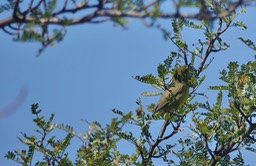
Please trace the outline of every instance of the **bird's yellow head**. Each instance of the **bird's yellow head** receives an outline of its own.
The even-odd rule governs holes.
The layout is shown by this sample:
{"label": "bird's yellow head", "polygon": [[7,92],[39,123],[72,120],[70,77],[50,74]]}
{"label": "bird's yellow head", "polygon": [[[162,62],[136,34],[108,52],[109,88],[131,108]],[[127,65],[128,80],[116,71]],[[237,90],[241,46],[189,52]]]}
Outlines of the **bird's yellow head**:
{"label": "bird's yellow head", "polygon": [[173,76],[175,79],[181,82],[184,81],[188,81],[189,77],[189,65],[183,65],[185,66],[181,66],[176,68],[174,73]]}

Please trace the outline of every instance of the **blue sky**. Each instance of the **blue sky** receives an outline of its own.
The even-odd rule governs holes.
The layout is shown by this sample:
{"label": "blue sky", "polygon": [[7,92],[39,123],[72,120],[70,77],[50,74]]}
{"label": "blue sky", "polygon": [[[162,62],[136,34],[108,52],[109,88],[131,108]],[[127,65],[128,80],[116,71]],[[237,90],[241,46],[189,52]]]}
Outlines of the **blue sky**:
{"label": "blue sky", "polygon": [[[137,106],[135,102],[140,96],[141,92],[153,90],[150,86],[141,83],[133,79],[132,76],[152,73],[156,73],[157,66],[169,55],[169,52],[176,49],[170,41],[165,41],[162,36],[161,32],[153,28],[146,28],[139,20],[132,20],[127,30],[115,26],[111,23],[107,23],[95,25],[87,24],[77,26],[69,27],[67,35],[62,42],[53,48],[49,48],[38,58],[34,57],[40,45],[33,43],[23,43],[13,42],[12,37],[0,31],[1,42],[0,71],[1,78],[0,95],[0,108],[2,108],[12,101],[19,92],[24,87],[28,90],[28,94],[23,103],[11,114],[4,118],[0,119],[1,142],[0,161],[1,165],[14,165],[14,162],[6,160],[3,156],[10,150],[18,149],[22,149],[21,143],[18,141],[17,136],[21,137],[21,132],[25,132],[29,134],[33,133],[34,126],[30,109],[31,104],[37,102],[43,110],[43,114],[48,118],[51,113],[55,113],[55,118],[54,122],[68,124],[74,126],[77,132],[85,133],[88,129],[88,125],[80,120],[85,119],[89,121],[98,121],[104,124],[108,123],[113,116],[112,109],[116,108],[126,112],[135,110]],[[239,61],[239,63],[245,63],[249,60],[254,60],[253,52],[236,39],[239,35],[256,41],[255,32],[255,15],[252,8],[249,8],[246,14],[240,17],[248,26],[248,30],[231,29],[224,36],[227,42],[231,44],[231,49],[214,55],[216,59],[204,74],[208,76],[206,81],[200,90],[209,93],[209,100],[213,102],[216,94],[204,89],[208,86],[218,82],[218,71],[226,67],[229,61]],[[198,38],[199,34],[187,30],[184,34],[185,39],[194,40]],[[146,98],[142,97],[143,104],[148,104],[151,102],[156,102],[158,98]],[[172,20],[163,20],[164,27],[170,27]],[[256,158],[246,158],[247,163],[251,164],[256,162]],[[79,143],[76,143],[71,155],[75,156],[75,148],[79,148]],[[129,148],[124,146],[122,149]]]}

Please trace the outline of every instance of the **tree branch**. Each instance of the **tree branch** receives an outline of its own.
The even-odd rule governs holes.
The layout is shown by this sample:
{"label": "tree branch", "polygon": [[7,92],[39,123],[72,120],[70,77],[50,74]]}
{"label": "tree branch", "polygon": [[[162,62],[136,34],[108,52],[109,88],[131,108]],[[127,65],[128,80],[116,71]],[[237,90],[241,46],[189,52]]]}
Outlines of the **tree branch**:
{"label": "tree branch", "polygon": [[[148,18],[152,18],[152,15],[154,15],[154,10],[149,10],[154,4],[159,3],[157,0],[153,0],[146,5],[138,6],[138,9],[121,10],[117,8],[114,2],[103,0],[99,0],[97,4],[89,5],[89,2],[82,4],[78,4],[73,8],[67,9],[67,5],[68,1],[66,0],[63,3],[63,7],[58,11],[54,12],[50,18],[48,17],[46,22],[46,18],[36,18],[29,16],[29,13],[39,8],[43,4],[44,8],[46,4],[45,0],[40,0],[33,8],[32,6],[34,2],[33,0],[30,1],[28,9],[24,11],[20,16],[19,11],[19,4],[22,2],[19,0],[17,0],[14,7],[13,11],[13,15],[4,19],[0,21],[0,29],[7,25],[15,23],[26,23],[37,22],[40,24],[46,23],[49,25],[63,25],[63,22],[67,20],[63,19],[64,14],[72,13],[76,13],[79,11],[90,9],[95,9],[94,14],[95,12],[94,18],[106,17],[110,18],[114,17],[133,18],[143,19]],[[201,11],[198,13],[182,13],[178,12],[170,13],[161,12],[157,13],[157,17],[160,18],[165,19],[181,17],[181,18],[194,19],[198,20],[199,19],[203,19],[214,20],[220,16],[215,15],[205,18],[205,14]],[[73,25],[85,23],[89,22],[93,19],[83,19],[88,17],[85,15],[83,16],[69,19],[69,23],[66,25]],[[229,4],[228,12],[222,17],[226,16],[232,12],[236,10],[237,7],[242,5],[246,3],[246,1],[240,0],[236,3]],[[112,6],[113,7],[107,7]]]}
{"label": "tree branch", "polygon": [[213,52],[217,52],[216,48],[215,50],[214,47],[215,41],[229,28],[233,20],[230,20],[227,24],[226,22],[226,26],[223,30],[222,28],[222,24],[223,24],[221,17],[220,19],[219,25],[216,35],[211,39],[209,39],[207,49],[204,55],[205,56],[203,56],[198,69],[197,76],[199,76],[201,72],[202,72],[207,59],[208,59],[209,55]]}
{"label": "tree branch", "polygon": [[153,152],[155,148],[156,147],[157,147],[162,140],[162,138],[165,132],[167,127],[170,123],[170,120],[165,120],[162,126],[157,139],[156,140],[150,147],[148,155],[148,158],[151,158],[153,154]]}

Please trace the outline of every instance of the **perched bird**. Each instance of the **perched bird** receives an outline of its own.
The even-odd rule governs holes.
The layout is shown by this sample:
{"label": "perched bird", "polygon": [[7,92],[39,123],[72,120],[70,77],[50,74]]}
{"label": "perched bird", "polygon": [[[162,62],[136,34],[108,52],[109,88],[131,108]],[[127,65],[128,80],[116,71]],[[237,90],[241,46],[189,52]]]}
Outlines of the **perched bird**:
{"label": "perched bird", "polygon": [[189,67],[188,65],[184,65],[176,68],[174,73],[170,84],[161,97],[157,104],[155,105],[154,112],[153,114],[164,113],[170,113],[176,110],[177,110],[177,108],[187,100],[189,93],[189,81],[188,83],[189,77]]}

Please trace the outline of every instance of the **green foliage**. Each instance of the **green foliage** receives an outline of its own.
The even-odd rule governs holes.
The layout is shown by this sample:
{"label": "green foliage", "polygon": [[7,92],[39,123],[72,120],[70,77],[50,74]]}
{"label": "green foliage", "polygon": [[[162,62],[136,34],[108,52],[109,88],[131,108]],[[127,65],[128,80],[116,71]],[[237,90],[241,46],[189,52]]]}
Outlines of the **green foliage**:
{"label": "green foliage", "polygon": [[256,47],[254,43],[254,42],[249,39],[245,39],[242,37],[237,38],[240,40],[250,48],[256,51]]}
{"label": "green foliage", "polygon": [[0,5],[0,13],[4,12],[5,11],[9,11],[13,9],[15,4],[16,3],[12,0],[7,0],[7,3],[6,3],[2,5]]}
{"label": "green foliage", "polygon": [[117,23],[119,25],[124,27],[127,22],[127,20],[121,17],[113,17],[111,18],[113,22]]}
{"label": "green foliage", "polygon": [[139,81],[144,83],[151,84],[156,84],[157,85],[159,81],[156,77],[151,74],[147,74],[149,75],[141,76],[135,76],[134,78]]}
{"label": "green foliage", "polygon": [[49,2],[48,0],[46,7],[46,11],[44,15],[46,15],[44,16],[49,18],[53,15],[52,14],[54,11],[57,5],[57,0],[50,0]]}
{"label": "green foliage", "polygon": [[[170,85],[172,76],[177,66],[186,64],[190,66],[189,71],[190,96],[187,101],[171,113],[167,113],[163,115],[152,115],[155,103],[144,106],[141,98],[135,102],[138,106],[137,111],[124,112],[117,109],[111,111],[116,115],[105,127],[96,121],[90,123],[85,120],[88,124],[89,130],[84,134],[77,134],[72,126],[63,124],[53,124],[54,113],[48,119],[41,115],[42,111],[37,104],[32,104],[31,111],[35,117],[33,121],[37,127],[33,136],[22,132],[22,138],[18,138],[28,149],[9,151],[5,157],[22,165],[76,165],[80,166],[103,165],[135,165],[139,166],[154,165],[154,160],[160,159],[168,165],[244,165],[242,148],[256,153],[256,149],[251,146],[255,144],[256,124],[255,119],[256,113],[256,62],[249,62],[240,66],[237,62],[230,62],[226,69],[221,70],[219,79],[223,81],[223,85],[211,85],[209,89],[219,92],[213,105],[209,101],[203,102],[199,98],[206,95],[196,91],[204,82],[206,75],[201,76],[214,59],[209,58],[211,54],[228,49],[230,45],[222,40],[222,34],[231,27],[240,27],[246,30],[246,25],[240,21],[233,22],[239,14],[244,13],[244,9],[237,13],[233,12],[228,14],[225,5],[221,5],[212,1],[205,1],[205,5],[211,6],[207,14],[214,14],[218,17],[217,30],[214,26],[215,22],[206,19],[198,23],[182,18],[173,19],[172,24],[173,35],[168,36],[170,40],[176,47],[162,63],[158,65],[156,76],[149,74],[133,77],[138,81],[151,85],[159,91],[147,92],[142,93],[143,96],[151,96],[160,95]],[[44,48],[48,45],[62,40],[66,31],[56,30],[50,38],[39,35],[48,30],[48,25],[39,24],[38,18],[51,19],[57,6],[57,0],[52,0],[47,3],[44,11],[39,10],[31,12],[31,17],[36,18],[34,22],[22,25],[23,32],[17,40],[24,41],[37,41],[42,42]],[[143,5],[142,1],[124,0],[114,0],[117,9],[124,13],[130,9],[139,10]],[[182,32],[184,28],[203,31],[205,39],[198,39],[192,44],[187,44]],[[82,143],[77,152],[75,161],[71,161],[67,152],[73,138],[77,138]],[[198,1],[187,1],[177,3],[177,7],[186,6],[195,6],[205,10],[205,6]],[[163,1],[159,1],[150,8],[153,12],[151,16],[154,21],[161,13],[160,6]],[[112,21],[123,26],[127,23],[124,17],[111,17]],[[133,148],[132,152],[124,153],[118,150],[122,143]],[[238,38],[252,49],[256,50],[254,44],[250,39]],[[66,134],[64,138],[60,138],[54,133],[58,128]],[[164,121],[161,128],[155,132],[155,123]],[[44,155],[41,161],[33,160],[36,154]],[[62,24],[68,24],[70,20],[66,19]],[[192,124],[188,124],[191,116]],[[82,5],[88,5],[86,0]],[[185,130],[183,126],[189,126]],[[184,129],[188,134],[184,134]]]}
{"label": "green foliage", "polygon": [[[38,51],[37,57],[38,56],[43,52],[45,48],[49,46],[53,46],[62,41],[66,33],[65,26],[66,25],[71,21],[65,17],[63,17],[62,22],[63,27],[59,28],[53,28],[49,29],[49,25],[47,24],[48,20],[52,19],[54,11],[57,7],[57,1],[55,0],[50,0],[46,2],[45,3],[44,9],[43,11],[40,7],[36,10],[31,10],[31,11],[27,16],[31,17],[34,21],[26,23],[22,23],[22,21],[20,21],[15,29],[19,29],[18,35],[14,36],[14,41],[29,42],[37,42],[41,43],[42,46]],[[10,6],[13,8],[15,2],[14,1],[10,1],[8,6]],[[45,23],[42,23],[42,19],[43,21]],[[19,2],[22,3],[22,1]]]}
{"label": "green foliage", "polygon": [[[101,0],[96,1],[84,0],[80,1],[72,0],[63,1],[51,0],[47,0],[36,2],[32,0],[24,1],[6,0],[5,3],[0,5],[0,13],[6,11],[11,12],[13,17],[11,20],[7,19],[0,22],[0,25],[4,32],[14,37],[15,41],[30,42],[37,42],[43,44],[37,55],[41,54],[43,50],[47,47],[57,43],[60,41],[56,31],[61,32],[62,39],[65,34],[64,29],[68,26],[87,23],[99,24],[108,21],[125,28],[129,22],[128,18],[136,18],[142,20],[145,26],[159,28],[166,38],[169,30],[163,27],[159,21],[159,18],[174,18],[172,25],[174,36],[171,38],[178,47],[187,49],[188,45],[182,37],[181,32],[184,26],[195,29],[206,30],[205,35],[211,40],[216,34],[211,33],[211,29],[213,28],[214,20],[220,20],[228,24],[234,21],[235,18],[246,11],[244,5],[249,5],[252,3],[246,2],[235,2],[223,1],[219,2],[206,0],[207,1],[200,1],[184,0],[172,1],[166,9],[167,0],[162,0],[156,1],[152,0],[148,1],[142,0],[113,0],[109,1]],[[246,25],[241,21],[237,21],[228,26],[237,27],[241,27],[242,29],[246,29]],[[196,13],[187,12],[187,8],[191,8],[195,9]],[[199,24],[187,19],[193,19],[203,21]],[[218,43],[225,48],[229,47],[224,43]],[[239,12],[235,11],[238,7],[242,7]],[[27,26],[31,27],[28,30]]]}
{"label": "green foliage", "polygon": [[[255,84],[256,84],[255,79],[256,73],[255,69],[256,62],[249,62],[241,66],[241,69],[238,68],[237,62],[230,62],[228,66],[228,71],[225,70],[221,71],[221,79],[228,85],[213,86],[209,89],[218,90],[219,92],[215,104],[211,107],[209,103],[199,104],[200,107],[206,110],[206,111],[194,113],[192,120],[195,124],[195,127],[191,126],[191,130],[198,136],[194,138],[194,142],[185,150],[191,152],[191,147],[200,142],[203,143],[204,149],[206,153],[204,157],[212,156],[213,157],[206,160],[207,165],[213,162],[218,163],[221,165],[230,165],[228,164],[240,165],[244,165],[242,154],[239,150],[244,147],[247,149],[254,149],[250,147],[255,141],[255,123],[253,117],[255,116],[254,112],[256,107],[255,94],[256,89]],[[229,108],[222,108],[223,98],[223,91],[228,91],[229,101]],[[232,159],[229,153],[234,151],[239,151],[238,156]],[[215,146],[209,146],[210,144]]]}
{"label": "green foliage", "polygon": [[242,21],[238,21],[232,24],[232,25],[236,27],[241,27],[243,29],[241,30],[247,29],[247,27]]}
{"label": "green foliage", "polygon": [[128,122],[132,117],[132,113],[125,114],[118,110],[114,109],[113,112],[119,115],[122,118],[113,118],[110,124],[103,128],[99,123],[95,122],[90,124],[90,129],[86,135],[85,146],[82,146],[78,151],[77,155],[78,159],[76,164],[94,165],[109,165],[110,163],[114,165],[126,164],[129,165],[138,163],[138,156],[136,153],[130,155],[122,154],[118,151],[117,146],[118,142],[122,140],[122,139],[135,144],[136,139],[131,132],[123,132],[122,129]]}
{"label": "green foliage", "polygon": [[184,20],[180,18],[178,19],[174,19],[172,22],[172,26],[174,34],[174,35],[171,39],[171,40],[176,42],[175,43],[179,48],[183,48],[181,49],[187,50],[187,44],[182,40],[182,36],[181,34],[184,24]]}
{"label": "green foliage", "polygon": [[[44,116],[39,116],[42,110],[38,109],[38,103],[32,104],[31,109],[32,114],[36,116],[33,120],[37,127],[38,128],[34,130],[39,137],[35,135],[28,136],[26,133],[23,133],[23,138],[19,138],[20,141],[27,146],[28,146],[28,150],[16,150],[12,152],[10,150],[5,156],[6,158],[17,162],[23,165],[31,165],[35,163],[38,165],[71,165],[71,161],[68,158],[68,154],[69,153],[65,152],[67,148],[70,144],[71,139],[74,138],[72,134],[68,133],[64,139],[55,139],[55,136],[50,137],[50,133],[57,127],[52,122],[54,118],[54,114],[51,114],[50,118],[47,121]],[[33,156],[38,153],[40,153],[44,156],[42,161],[33,161]]]}

